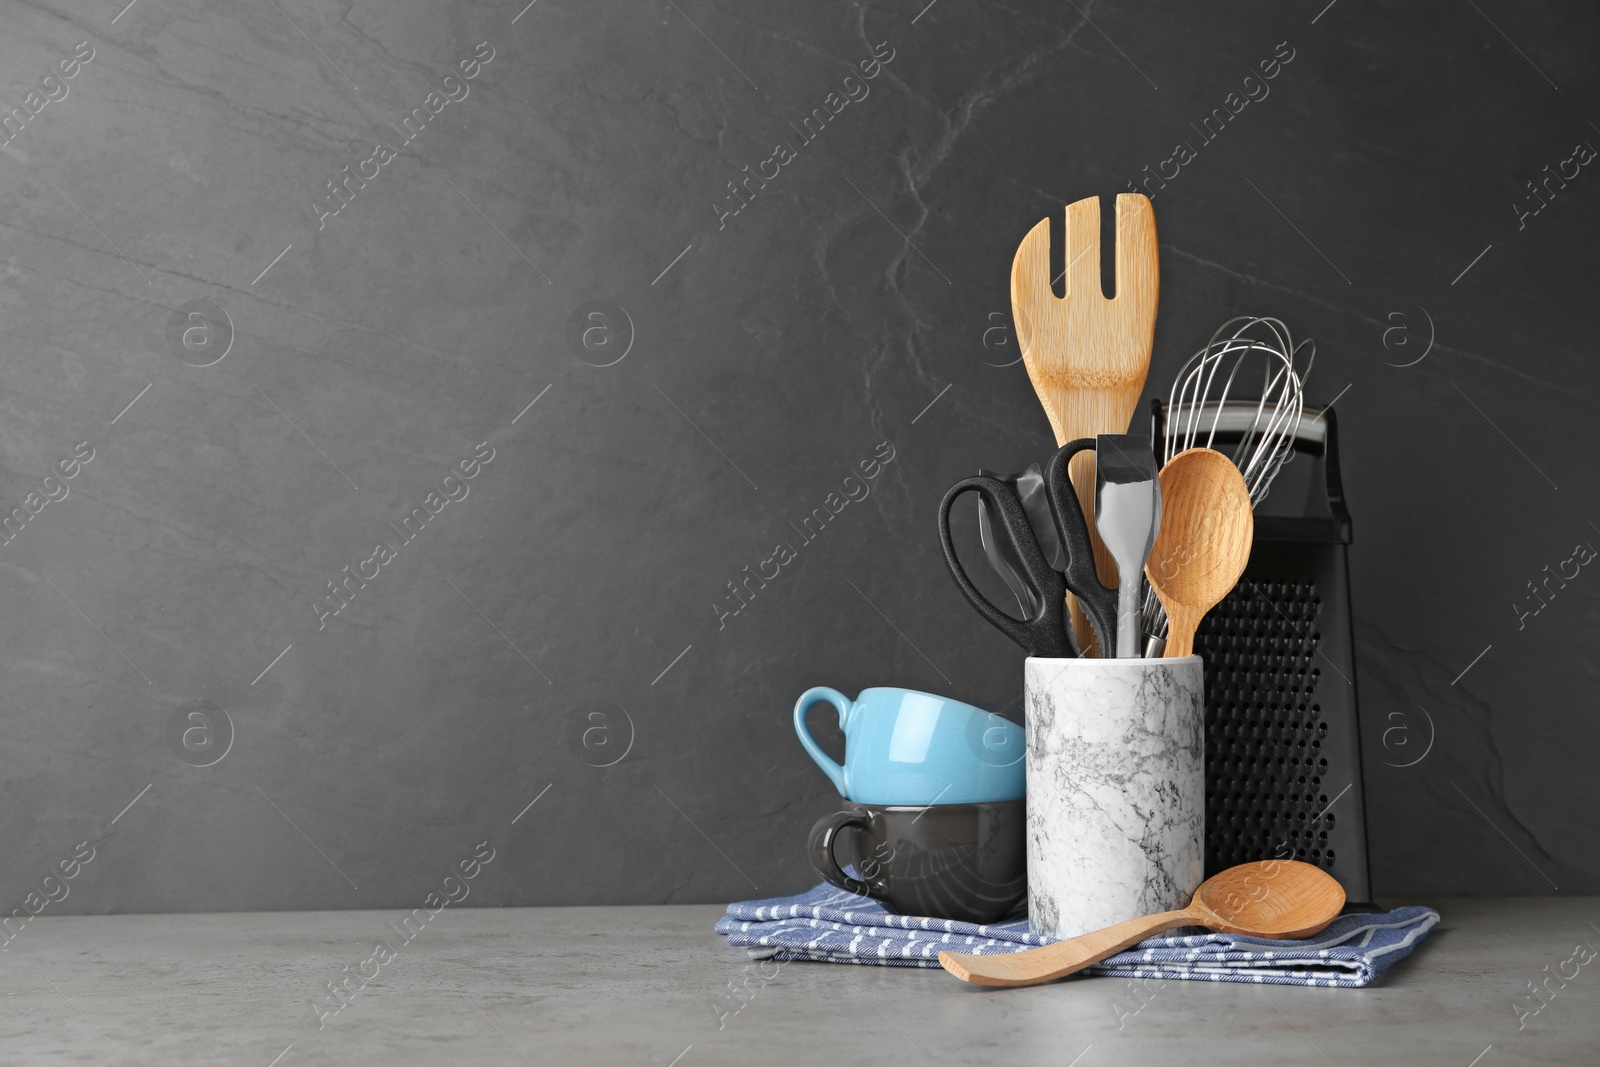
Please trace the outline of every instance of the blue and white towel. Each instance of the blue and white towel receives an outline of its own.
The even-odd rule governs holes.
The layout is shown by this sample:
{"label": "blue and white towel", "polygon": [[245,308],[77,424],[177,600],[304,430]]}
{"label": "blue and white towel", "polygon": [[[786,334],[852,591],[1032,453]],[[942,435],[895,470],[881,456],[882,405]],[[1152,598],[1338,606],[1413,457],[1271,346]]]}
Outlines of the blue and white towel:
{"label": "blue and white towel", "polygon": [[[1054,939],[1029,934],[1026,917],[986,925],[893,914],[877,901],[823,884],[798,896],[732,903],[714,929],[757,959],[805,960],[874,965],[938,967],[937,955],[942,949],[975,954],[1009,953],[1051,943]],[[1440,920],[1433,908],[1409,906],[1383,913],[1343,915],[1314,937],[1302,940],[1271,940],[1216,933],[1156,937],[1084,970],[1086,974],[1130,978],[1163,978],[1356,988],[1367,985],[1412,951]]]}

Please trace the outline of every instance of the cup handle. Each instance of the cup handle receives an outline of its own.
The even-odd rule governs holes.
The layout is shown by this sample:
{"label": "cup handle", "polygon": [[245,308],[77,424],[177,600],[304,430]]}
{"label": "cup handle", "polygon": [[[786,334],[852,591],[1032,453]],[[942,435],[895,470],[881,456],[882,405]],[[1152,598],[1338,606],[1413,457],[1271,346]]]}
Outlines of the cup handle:
{"label": "cup handle", "polygon": [[847,796],[843,768],[825,753],[810,735],[806,723],[806,713],[813,704],[824,701],[832,704],[836,708],[841,731],[845,728],[852,703],[843,693],[829,687],[822,686],[812,688],[803,693],[795,705],[794,716],[795,729],[803,747],[822,771],[826,774],[841,796]]}
{"label": "cup handle", "polygon": [[818,874],[830,885],[864,896],[871,895],[871,886],[846,874],[839,865],[833,851],[835,840],[840,832],[849,829],[865,831],[870,822],[871,815],[860,811],[840,811],[822,818],[815,823],[809,835],[808,848],[811,863]]}

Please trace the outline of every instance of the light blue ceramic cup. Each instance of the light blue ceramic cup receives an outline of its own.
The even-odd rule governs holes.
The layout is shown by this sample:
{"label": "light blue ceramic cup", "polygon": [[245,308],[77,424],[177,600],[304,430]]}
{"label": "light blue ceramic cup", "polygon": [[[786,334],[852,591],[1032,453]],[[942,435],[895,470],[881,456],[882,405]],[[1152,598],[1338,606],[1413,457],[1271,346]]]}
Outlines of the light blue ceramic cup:
{"label": "light blue ceramic cup", "polygon": [[[846,799],[860,803],[887,805],[971,804],[1020,799],[1025,793],[1025,736],[1023,727],[1003,717],[952,699],[907,689],[882,687],[864,690],[854,701],[831,687],[813,687],[800,696],[794,711],[795,728],[803,747]],[[808,732],[805,714],[815,703],[832,703],[847,742],[844,766],[830,759]]]}

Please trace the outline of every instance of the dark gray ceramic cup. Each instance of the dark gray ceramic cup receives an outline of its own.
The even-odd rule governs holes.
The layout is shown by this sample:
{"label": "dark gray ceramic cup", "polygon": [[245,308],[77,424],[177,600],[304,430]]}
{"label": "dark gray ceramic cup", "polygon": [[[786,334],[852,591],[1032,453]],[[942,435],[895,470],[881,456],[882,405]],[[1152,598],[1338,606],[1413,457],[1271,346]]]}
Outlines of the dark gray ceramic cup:
{"label": "dark gray ceramic cup", "polygon": [[853,804],[816,822],[809,836],[808,849],[813,866],[828,884],[880,900],[896,913],[983,923],[995,922],[1008,914],[1025,898],[1027,873],[1025,799],[970,804],[944,804],[921,807]]}

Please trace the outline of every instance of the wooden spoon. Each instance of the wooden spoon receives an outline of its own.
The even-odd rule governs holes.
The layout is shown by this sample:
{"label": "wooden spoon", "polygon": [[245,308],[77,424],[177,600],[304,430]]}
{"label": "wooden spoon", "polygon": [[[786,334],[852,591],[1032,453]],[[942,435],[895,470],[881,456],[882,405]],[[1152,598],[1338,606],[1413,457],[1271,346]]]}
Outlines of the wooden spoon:
{"label": "wooden spoon", "polygon": [[[1060,446],[1074,440],[1127,431],[1148,375],[1159,291],[1159,256],[1152,205],[1143,194],[1119,194],[1116,199],[1115,297],[1105,299],[1101,279],[1099,197],[1089,197],[1066,206],[1065,297],[1055,297],[1050,274],[1050,220],[1037,223],[1019,244],[1010,274],[1013,316],[1024,363]],[[1074,457],[1070,475],[1088,524],[1101,584],[1117,588],[1116,564],[1102,544],[1092,520],[1095,471],[1092,451]],[[1080,647],[1088,650],[1095,642],[1094,632],[1072,597],[1068,597]]]}
{"label": "wooden spoon", "polygon": [[1159,473],[1162,504],[1161,527],[1144,570],[1169,619],[1165,657],[1187,656],[1192,653],[1194,634],[1202,618],[1234,588],[1248,564],[1253,538],[1253,511],[1249,492],[1240,470],[1225,455],[1205,447],[1186,450],[1169,460]]}
{"label": "wooden spoon", "polygon": [[1103,960],[1155,934],[1183,926],[1203,926],[1216,931],[1270,939],[1306,938],[1320,931],[1337,917],[1346,900],[1341,884],[1317,867],[1294,860],[1272,860],[1241,864],[1214,875],[1198,888],[1188,908],[1134,919],[1091,933],[1047,946],[1008,954],[982,955],[941,952],[938,959],[945,969],[965,982],[991,986],[1026,986],[1054,980]]}

